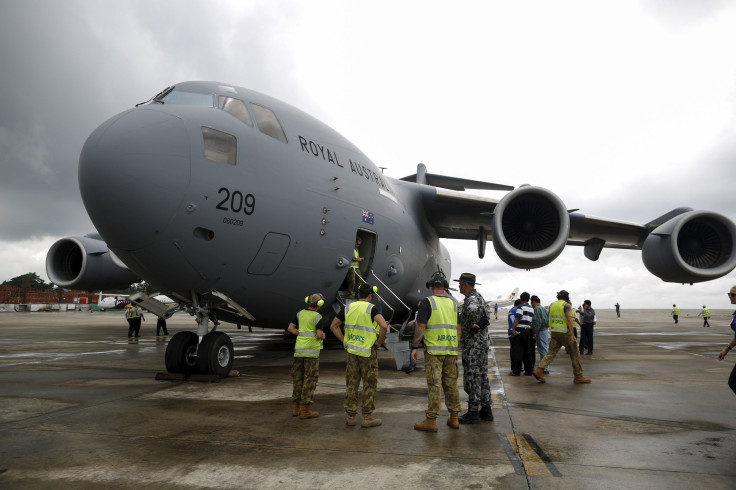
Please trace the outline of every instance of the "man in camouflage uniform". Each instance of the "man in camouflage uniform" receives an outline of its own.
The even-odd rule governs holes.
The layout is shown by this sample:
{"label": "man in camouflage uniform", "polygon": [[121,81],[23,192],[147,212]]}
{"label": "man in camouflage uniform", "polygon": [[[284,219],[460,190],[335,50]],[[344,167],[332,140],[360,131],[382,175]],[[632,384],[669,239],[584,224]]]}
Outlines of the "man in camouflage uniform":
{"label": "man in camouflage uniform", "polygon": [[291,371],[293,382],[293,392],[292,397],[293,407],[292,416],[298,416],[302,419],[311,419],[319,416],[319,412],[310,410],[319,375],[319,354],[323,347],[322,342],[325,337],[322,324],[322,316],[317,312],[324,303],[323,295],[319,293],[315,293],[306,298],[307,308],[299,311],[288,326],[287,331],[296,336],[294,359]]}
{"label": "man in camouflage uniform", "polygon": [[458,417],[461,407],[457,383],[457,362],[459,326],[457,322],[457,305],[455,301],[444,294],[448,285],[443,273],[437,272],[426,285],[432,288],[432,296],[422,300],[418,311],[411,357],[413,363],[417,361],[419,344],[423,336],[426,348],[424,357],[426,376],[428,387],[428,408],[425,412],[425,421],[413,424],[416,430],[437,432],[436,420],[439,416],[441,403],[441,388],[444,393],[446,406],[450,413],[447,425],[456,430],[459,426]]}
{"label": "man in camouflage uniform", "polygon": [[[346,380],[346,395],[344,405],[347,416],[346,424],[354,427],[358,406],[357,394],[361,379],[363,383],[361,427],[367,428],[381,425],[382,421],[371,416],[375,409],[374,399],[377,387],[378,364],[377,355],[378,348],[383,344],[387,333],[387,323],[371,302],[374,290],[372,286],[365,284],[361,284],[358,294],[359,300],[349,303],[344,310],[337,314],[330,327],[335,336],[344,346],[347,351]],[[345,322],[345,336],[339,329]]]}
{"label": "man in camouflage uniform", "polygon": [[468,412],[459,417],[459,422],[463,424],[479,424],[481,420],[493,421],[493,415],[491,409],[492,402],[488,374],[488,352],[489,348],[487,328],[489,324],[485,301],[475,288],[475,275],[468,273],[463,273],[458,280],[460,291],[465,297],[459,321],[462,333],[460,341],[462,347],[463,387],[468,396]]}

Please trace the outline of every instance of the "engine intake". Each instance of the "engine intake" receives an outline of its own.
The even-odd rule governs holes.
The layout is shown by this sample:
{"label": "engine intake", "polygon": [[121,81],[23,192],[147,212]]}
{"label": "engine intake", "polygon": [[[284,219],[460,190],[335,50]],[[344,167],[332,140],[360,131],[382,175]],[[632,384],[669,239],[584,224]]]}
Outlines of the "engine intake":
{"label": "engine intake", "polygon": [[497,254],[504,262],[513,267],[527,269],[538,268],[548,264],[558,257],[566,245],[570,230],[570,222],[568,212],[559,197],[547,189],[527,185],[519,188],[505,195],[496,206],[492,220],[493,245]]}
{"label": "engine intake", "polygon": [[73,237],[63,238],[54,243],[47,254],[46,263],[46,270],[50,281],[62,287],[86,290],[97,290],[125,288],[139,280],[134,273],[115,264],[106,243],[95,234],[90,234],[83,237]]}
{"label": "engine intake", "polygon": [[732,221],[720,214],[707,211],[692,211],[675,217],[658,227],[646,238],[642,250],[642,259],[647,269],[654,275],[667,282],[693,283],[707,281],[724,276],[736,267],[736,249],[735,245],[736,227]]}

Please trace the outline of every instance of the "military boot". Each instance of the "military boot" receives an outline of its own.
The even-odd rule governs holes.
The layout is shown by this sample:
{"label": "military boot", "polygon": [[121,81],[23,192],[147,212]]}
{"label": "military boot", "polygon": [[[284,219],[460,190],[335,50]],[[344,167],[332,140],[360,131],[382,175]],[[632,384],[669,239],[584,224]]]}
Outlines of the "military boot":
{"label": "military boot", "polygon": [[483,405],[479,413],[480,419],[484,421],[493,421],[494,417],[490,405]]}
{"label": "military boot", "polygon": [[346,420],[346,425],[349,426],[355,426],[356,424],[356,415],[354,414],[350,415],[349,413]]}
{"label": "military boot", "polygon": [[478,411],[470,411],[470,410],[459,417],[459,423],[464,424],[480,424],[481,420]]}
{"label": "military boot", "polygon": [[303,419],[308,419],[315,418],[319,416],[319,413],[315,411],[311,411],[309,405],[302,405],[300,411],[300,418]]}
{"label": "military boot", "polygon": [[533,372],[533,375],[539,382],[544,383],[546,382],[544,375],[544,371],[541,367],[537,367]]}
{"label": "military boot", "polygon": [[296,403],[293,404],[293,408],[292,415],[295,416],[299,416],[300,414],[300,405]]}
{"label": "military boot", "polygon": [[373,418],[372,414],[363,414],[362,416],[361,427],[365,428],[376,427],[381,425],[382,423],[381,419],[377,418]]}
{"label": "military boot", "polygon": [[447,421],[447,425],[452,428],[457,429],[459,428],[458,413],[456,412],[450,412],[450,416],[448,420]]}
{"label": "military boot", "polygon": [[427,418],[422,422],[414,424],[414,429],[416,430],[433,432],[437,432],[436,418]]}
{"label": "military boot", "polygon": [[587,384],[591,383],[591,379],[583,377],[582,375],[576,375],[574,378],[574,383],[577,384]]}

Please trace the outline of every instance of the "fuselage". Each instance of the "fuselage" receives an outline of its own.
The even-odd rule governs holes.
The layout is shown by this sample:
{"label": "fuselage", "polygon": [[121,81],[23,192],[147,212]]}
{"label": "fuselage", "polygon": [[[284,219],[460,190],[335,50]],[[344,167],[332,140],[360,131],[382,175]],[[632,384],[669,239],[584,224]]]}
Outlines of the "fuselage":
{"label": "fuselage", "polygon": [[[387,178],[361,151],[327,125],[282,102],[250,90],[212,82],[181,83],[148,104],[123,112],[104,123],[90,136],[80,156],[79,181],[83,202],[100,236],[127,267],[156,288],[186,298],[216,290],[230,297],[256,317],[255,325],[278,326],[288,322],[308,294],[320,291],[331,302],[346,277],[357,234],[363,237],[361,273],[378,288],[390,317],[426,294],[424,282],[439,265],[450,277],[449,258],[432,227],[427,224],[421,204],[420,185]],[[108,218],[124,214],[126,220]]]}

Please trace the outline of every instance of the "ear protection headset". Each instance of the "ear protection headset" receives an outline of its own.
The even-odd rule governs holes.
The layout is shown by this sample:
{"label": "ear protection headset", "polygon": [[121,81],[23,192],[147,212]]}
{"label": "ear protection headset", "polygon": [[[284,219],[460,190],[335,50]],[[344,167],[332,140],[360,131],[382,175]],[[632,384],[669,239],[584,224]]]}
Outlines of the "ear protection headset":
{"label": "ear protection headset", "polygon": [[436,271],[432,276],[426,283],[426,287],[429,289],[434,285],[438,283],[442,284],[443,288],[449,289],[449,283],[446,278],[442,271]]}
{"label": "ear protection headset", "polygon": [[[324,305],[324,302],[323,295],[319,293],[315,293],[310,296],[305,297],[305,303],[312,307],[320,307]],[[310,303],[310,299],[312,300]]]}

